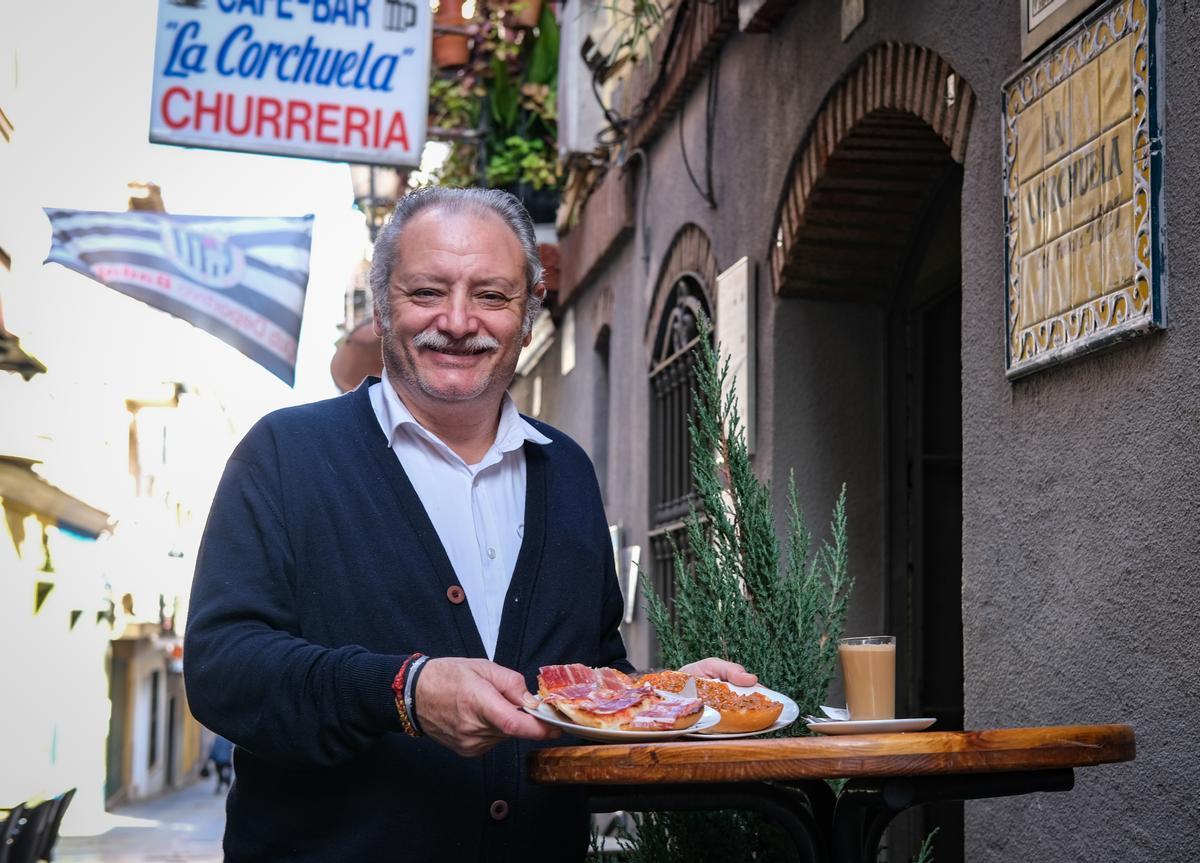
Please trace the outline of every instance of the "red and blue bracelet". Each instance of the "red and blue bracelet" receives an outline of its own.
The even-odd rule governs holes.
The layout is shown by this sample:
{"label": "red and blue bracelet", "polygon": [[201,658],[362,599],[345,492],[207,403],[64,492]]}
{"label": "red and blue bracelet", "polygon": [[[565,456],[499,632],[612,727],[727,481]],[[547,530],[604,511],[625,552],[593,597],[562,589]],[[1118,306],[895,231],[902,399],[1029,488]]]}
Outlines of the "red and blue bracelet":
{"label": "red and blue bracelet", "polygon": [[415,673],[429,658],[418,652],[407,657],[393,680],[392,687],[395,703],[401,724],[406,734],[413,737],[422,736],[423,732],[415,721],[415,711],[413,703],[413,697],[415,690]]}

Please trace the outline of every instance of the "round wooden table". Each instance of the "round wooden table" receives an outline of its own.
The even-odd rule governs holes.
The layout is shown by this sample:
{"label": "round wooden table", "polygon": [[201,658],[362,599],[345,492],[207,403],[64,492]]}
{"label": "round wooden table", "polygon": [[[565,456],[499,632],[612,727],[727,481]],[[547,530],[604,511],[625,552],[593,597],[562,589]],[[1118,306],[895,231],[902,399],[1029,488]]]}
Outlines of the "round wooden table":
{"label": "round wooden table", "polygon": [[[530,755],[529,776],[536,782],[587,785],[592,812],[685,810],[743,808],[759,811],[776,820],[793,839],[799,860],[863,863],[875,860],[884,828],[897,813],[912,806],[937,800],[960,800],[1072,789],[1075,768],[1132,760],[1136,755],[1133,729],[1123,724],[1011,728],[978,731],[828,736],[568,746],[540,750]],[[836,799],[824,779],[850,779]]]}

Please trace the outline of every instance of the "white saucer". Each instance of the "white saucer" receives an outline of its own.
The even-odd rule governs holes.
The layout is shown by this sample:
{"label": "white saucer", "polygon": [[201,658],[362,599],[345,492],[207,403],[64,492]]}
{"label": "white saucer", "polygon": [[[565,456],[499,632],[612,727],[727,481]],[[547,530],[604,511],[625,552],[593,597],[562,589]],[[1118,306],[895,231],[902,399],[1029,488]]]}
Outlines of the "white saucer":
{"label": "white saucer", "polygon": [[522,707],[526,712],[547,723],[556,726],[577,737],[598,742],[623,743],[655,742],[675,739],[694,731],[716,725],[720,720],[719,712],[706,706],[700,719],[689,728],[658,731],[628,731],[620,729],[607,729],[582,726],[572,722],[545,703],[540,703],[537,709]]}
{"label": "white saucer", "polygon": [[811,731],[822,734],[837,735],[912,732],[927,729],[936,722],[936,718],[925,717],[884,720],[847,720],[807,721],[807,726]]}

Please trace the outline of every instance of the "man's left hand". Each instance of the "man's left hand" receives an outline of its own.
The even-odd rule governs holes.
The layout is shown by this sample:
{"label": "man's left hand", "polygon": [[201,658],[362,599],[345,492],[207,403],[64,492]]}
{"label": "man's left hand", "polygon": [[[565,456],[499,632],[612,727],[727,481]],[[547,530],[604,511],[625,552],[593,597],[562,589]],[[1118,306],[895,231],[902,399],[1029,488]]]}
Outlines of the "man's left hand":
{"label": "man's left hand", "polygon": [[752,686],[758,683],[757,675],[746,671],[742,665],[724,659],[709,657],[683,666],[678,670],[696,677],[711,678],[726,681],[736,686]]}

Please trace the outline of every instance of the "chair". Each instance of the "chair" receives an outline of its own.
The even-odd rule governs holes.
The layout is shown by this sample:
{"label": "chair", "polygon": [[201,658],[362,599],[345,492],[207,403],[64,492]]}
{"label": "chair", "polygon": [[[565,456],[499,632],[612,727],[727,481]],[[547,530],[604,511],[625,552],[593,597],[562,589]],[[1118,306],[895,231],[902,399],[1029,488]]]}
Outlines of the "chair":
{"label": "chair", "polygon": [[72,788],[56,797],[53,801],[55,805],[42,833],[41,844],[36,860],[52,861],[53,857],[53,849],[57,840],[63,817],[74,796],[76,789]]}
{"label": "chair", "polygon": [[20,822],[24,815],[25,805],[22,803],[7,809],[7,819],[0,823],[0,863],[10,863],[10,852],[14,842],[14,835]]}
{"label": "chair", "polygon": [[36,863],[42,846],[42,839],[47,824],[52,817],[57,797],[27,807],[13,829],[11,836],[11,845],[6,849],[9,855],[5,863]]}

